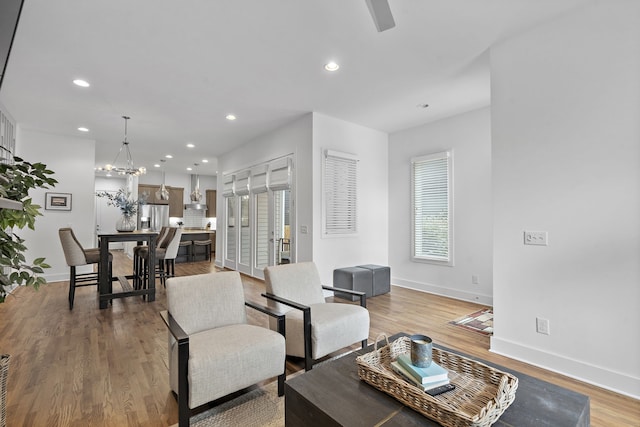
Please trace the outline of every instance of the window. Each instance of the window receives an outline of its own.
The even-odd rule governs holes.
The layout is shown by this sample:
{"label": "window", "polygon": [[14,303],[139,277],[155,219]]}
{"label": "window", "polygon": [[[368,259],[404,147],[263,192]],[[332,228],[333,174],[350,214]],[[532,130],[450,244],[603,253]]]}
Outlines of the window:
{"label": "window", "polygon": [[452,194],[453,184],[453,151],[447,151],[414,158],[411,162],[412,210],[412,260],[431,262],[453,266],[453,198]]}
{"label": "window", "polygon": [[357,160],[353,155],[327,150],[324,157],[323,178],[323,235],[351,235],[357,232]]}

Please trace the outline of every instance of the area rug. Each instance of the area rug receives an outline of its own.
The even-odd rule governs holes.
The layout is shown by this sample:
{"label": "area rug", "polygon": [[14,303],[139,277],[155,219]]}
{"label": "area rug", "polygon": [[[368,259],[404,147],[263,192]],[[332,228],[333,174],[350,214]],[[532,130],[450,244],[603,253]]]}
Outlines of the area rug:
{"label": "area rug", "polygon": [[488,309],[483,309],[449,322],[450,324],[472,331],[487,335],[493,335],[493,312],[492,307]]}
{"label": "area rug", "polygon": [[[229,401],[191,417],[190,422],[190,427],[234,427],[238,426],[255,427],[284,427],[284,397],[277,397],[277,380],[264,386],[260,387]],[[173,427],[178,427],[176,423]]]}
{"label": "area rug", "polygon": [[[255,389],[236,398],[191,417],[190,422],[190,427],[234,427],[238,426],[249,427],[281,427],[285,426],[284,403],[284,396],[278,398],[277,391],[277,380]],[[345,356],[357,350],[353,350],[328,358],[314,365],[319,366]],[[305,373],[304,369],[287,375],[287,380]],[[178,427],[177,423],[170,427]]]}

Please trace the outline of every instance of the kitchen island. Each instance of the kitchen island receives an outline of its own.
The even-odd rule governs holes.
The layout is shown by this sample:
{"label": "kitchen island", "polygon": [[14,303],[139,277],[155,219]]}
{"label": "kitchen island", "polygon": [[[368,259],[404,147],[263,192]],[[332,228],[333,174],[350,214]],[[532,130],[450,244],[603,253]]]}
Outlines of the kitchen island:
{"label": "kitchen island", "polygon": [[[182,228],[181,244],[176,259],[176,263],[185,262],[193,262],[210,260],[214,258],[215,250],[216,231],[214,230],[198,228]],[[211,241],[210,247],[198,245],[192,243],[197,241],[202,242],[209,240]],[[206,253],[208,249],[211,253]]]}

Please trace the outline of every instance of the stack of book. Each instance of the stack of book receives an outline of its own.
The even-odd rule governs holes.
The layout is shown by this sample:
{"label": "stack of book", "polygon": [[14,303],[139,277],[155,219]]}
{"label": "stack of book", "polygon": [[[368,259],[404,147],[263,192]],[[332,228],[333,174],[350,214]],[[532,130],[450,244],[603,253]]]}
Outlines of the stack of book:
{"label": "stack of book", "polygon": [[413,365],[409,354],[401,354],[396,361],[391,362],[392,369],[410,383],[426,391],[444,385],[449,384],[450,380],[448,370],[442,367],[433,361],[429,367],[423,368],[417,367]]}

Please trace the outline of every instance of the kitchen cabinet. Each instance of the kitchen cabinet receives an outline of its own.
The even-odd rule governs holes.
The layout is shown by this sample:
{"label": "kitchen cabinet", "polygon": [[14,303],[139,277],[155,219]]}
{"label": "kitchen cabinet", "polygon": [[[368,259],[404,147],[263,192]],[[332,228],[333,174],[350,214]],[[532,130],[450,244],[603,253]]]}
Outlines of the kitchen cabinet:
{"label": "kitchen cabinet", "polygon": [[216,217],[216,204],[217,200],[216,199],[217,191],[215,190],[206,190],[206,202],[207,208],[206,217],[210,218],[211,217]]}
{"label": "kitchen cabinet", "polygon": [[162,200],[156,197],[156,192],[160,189],[160,185],[138,184],[138,193],[139,197],[146,196],[145,203],[152,204],[169,204],[169,200]]}
{"label": "kitchen cabinet", "polygon": [[160,189],[161,185],[138,184],[138,193],[139,197],[146,196],[146,203],[151,204],[158,204],[169,205],[169,217],[183,217],[184,213],[184,189],[179,187],[164,186],[169,192],[169,200],[162,200],[156,196],[156,192]]}
{"label": "kitchen cabinet", "polygon": [[184,215],[184,189],[176,187],[166,187],[169,192],[169,217],[178,217],[182,218]]}

